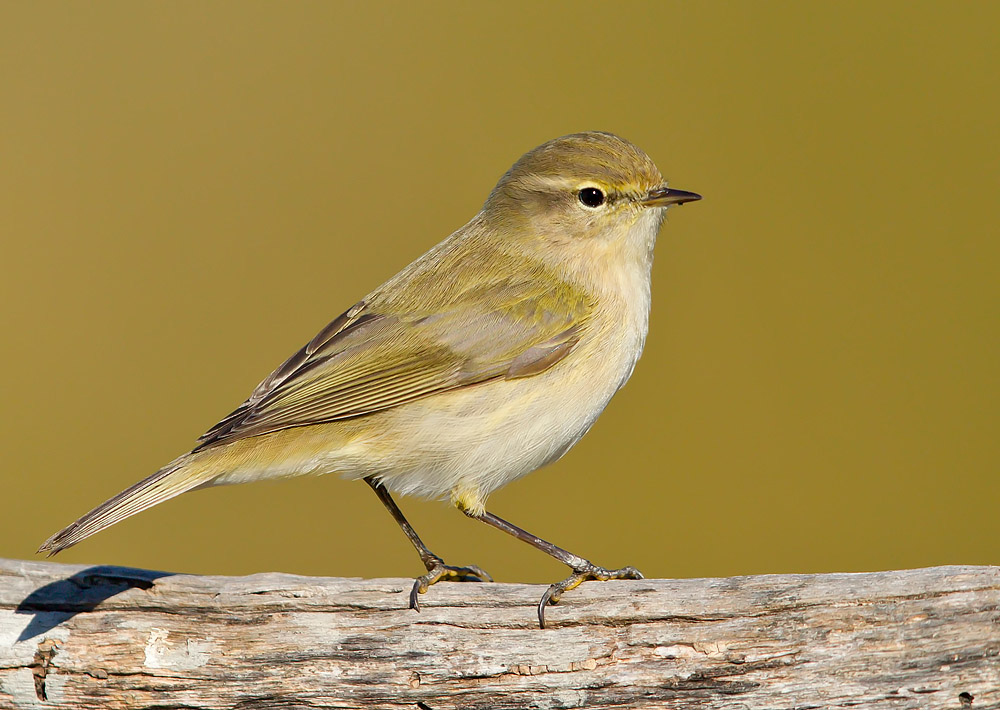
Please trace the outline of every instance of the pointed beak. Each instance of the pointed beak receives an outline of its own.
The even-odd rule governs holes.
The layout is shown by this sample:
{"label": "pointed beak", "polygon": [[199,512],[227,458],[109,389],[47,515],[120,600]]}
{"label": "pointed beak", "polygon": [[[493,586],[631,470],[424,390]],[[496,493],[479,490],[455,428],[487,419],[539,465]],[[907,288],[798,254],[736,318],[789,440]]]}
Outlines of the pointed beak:
{"label": "pointed beak", "polygon": [[691,192],[662,186],[651,189],[645,198],[640,201],[642,205],[648,207],[661,207],[695,201],[702,199],[701,195]]}

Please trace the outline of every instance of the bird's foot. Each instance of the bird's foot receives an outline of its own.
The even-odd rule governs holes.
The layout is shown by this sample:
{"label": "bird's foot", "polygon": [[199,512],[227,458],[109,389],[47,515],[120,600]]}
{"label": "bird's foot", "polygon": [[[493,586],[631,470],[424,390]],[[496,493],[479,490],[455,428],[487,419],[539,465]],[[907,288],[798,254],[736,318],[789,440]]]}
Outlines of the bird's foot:
{"label": "bird's foot", "polygon": [[464,582],[493,582],[493,578],[486,572],[476,565],[462,566],[452,566],[444,564],[443,560],[436,557],[425,562],[428,572],[415,580],[409,598],[409,604],[410,608],[420,612],[419,595],[425,593],[431,585],[441,581]]}
{"label": "bird's foot", "polygon": [[573,589],[588,580],[605,581],[621,579],[643,579],[643,575],[634,566],[628,566],[620,569],[610,570],[588,563],[584,566],[573,568],[573,574],[561,582],[550,585],[540,600],[537,611],[540,628],[545,628],[544,612],[547,605],[556,604],[564,593]]}

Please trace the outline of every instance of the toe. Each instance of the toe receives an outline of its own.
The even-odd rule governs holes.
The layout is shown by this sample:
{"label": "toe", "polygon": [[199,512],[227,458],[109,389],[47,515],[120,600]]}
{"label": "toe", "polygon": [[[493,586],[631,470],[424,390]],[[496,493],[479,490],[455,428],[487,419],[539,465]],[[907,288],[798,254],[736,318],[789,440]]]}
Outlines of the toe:
{"label": "toe", "polygon": [[473,576],[478,577],[478,581],[483,582],[493,582],[494,580],[490,574],[475,564],[465,568]]}

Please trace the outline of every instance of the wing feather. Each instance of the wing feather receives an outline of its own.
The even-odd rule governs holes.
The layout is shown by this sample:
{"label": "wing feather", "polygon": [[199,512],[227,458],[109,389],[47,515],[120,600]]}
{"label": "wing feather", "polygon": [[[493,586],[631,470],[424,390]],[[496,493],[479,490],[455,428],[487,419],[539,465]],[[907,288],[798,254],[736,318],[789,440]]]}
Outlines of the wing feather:
{"label": "wing feather", "polygon": [[542,288],[545,279],[505,277],[491,287],[467,292],[458,300],[450,293],[447,304],[415,303],[405,310],[395,303],[379,303],[378,293],[341,314],[257,386],[247,401],[200,438],[199,449],[287,428],[358,417],[394,407],[440,392],[503,377],[511,379],[536,375],[563,359],[577,344],[586,325],[591,303],[582,293],[561,283],[555,288]]}

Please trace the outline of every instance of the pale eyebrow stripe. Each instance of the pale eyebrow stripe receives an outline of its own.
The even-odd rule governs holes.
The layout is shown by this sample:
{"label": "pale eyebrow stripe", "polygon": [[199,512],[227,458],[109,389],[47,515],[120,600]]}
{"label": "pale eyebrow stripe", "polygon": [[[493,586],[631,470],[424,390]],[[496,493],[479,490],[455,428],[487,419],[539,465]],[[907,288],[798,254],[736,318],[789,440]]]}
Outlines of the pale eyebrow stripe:
{"label": "pale eyebrow stripe", "polygon": [[527,188],[531,188],[542,189],[546,188],[565,189],[574,189],[585,186],[592,185],[596,187],[601,187],[592,181],[580,181],[576,179],[560,176],[552,176],[533,174],[529,174],[521,178],[518,182]]}
{"label": "pale eyebrow stripe", "polygon": [[594,187],[600,189],[606,193],[609,200],[616,200],[622,197],[639,196],[643,192],[631,185],[624,189],[614,188],[599,181],[561,176],[534,174],[528,174],[518,178],[517,183],[522,189],[543,191],[558,190],[575,190],[587,187]]}

